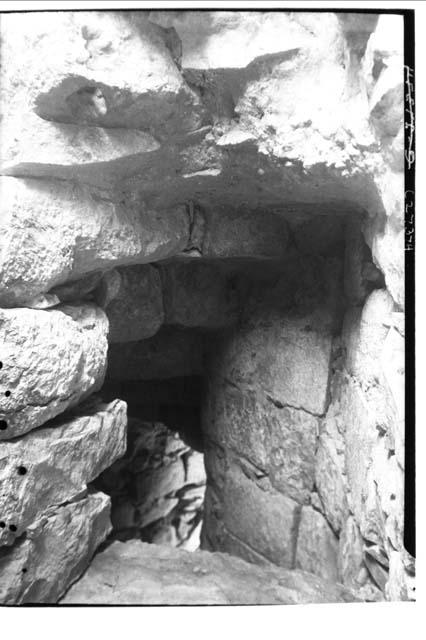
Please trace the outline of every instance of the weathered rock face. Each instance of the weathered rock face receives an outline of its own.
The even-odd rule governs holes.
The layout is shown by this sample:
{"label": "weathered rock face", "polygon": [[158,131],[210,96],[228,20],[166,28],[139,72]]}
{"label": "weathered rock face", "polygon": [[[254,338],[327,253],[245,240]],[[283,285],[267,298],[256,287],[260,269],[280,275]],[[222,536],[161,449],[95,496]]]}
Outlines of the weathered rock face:
{"label": "weathered rock face", "polygon": [[[403,548],[404,467],[403,88],[403,28],[401,16],[321,13],[221,11],[83,12],[4,14],[1,24],[2,160],[0,231],[0,385],[0,439],[7,440],[0,463],[0,535],[4,545],[0,558],[5,578],[0,586],[3,602],[55,602],[84,569],[109,530],[108,500],[100,494],[85,495],[86,485],[125,452],[125,409],[114,389],[128,393],[139,419],[125,456],[102,476],[113,496],[113,522],[120,531],[145,531],[146,539],[194,548],[199,531],[204,476],[199,454],[190,454],[185,445],[164,435],[164,424],[206,451],[207,486],[202,545],[212,551],[226,551],[269,568],[249,566],[229,556],[199,554],[195,560],[137,543],[115,544],[98,557],[72,598],[111,602],[98,580],[125,572],[126,591],[114,590],[115,603],[229,603],[346,601],[347,591],[298,572],[299,567],[356,590],[363,600],[413,599],[414,561]],[[61,415],[102,387],[108,358],[107,406],[81,404],[74,414]],[[178,377],[197,382],[189,393],[172,382]],[[158,565],[165,561],[169,570],[158,577]],[[135,496],[121,501],[123,487]],[[152,591],[146,592],[146,571]]]}
{"label": "weathered rock face", "polygon": [[184,249],[188,239],[188,221],[185,207],[178,207],[170,211],[145,211],[137,205],[128,204],[111,196],[102,196],[68,181],[3,178],[1,186],[2,200],[1,230],[3,251],[1,267],[0,300],[2,306],[23,306],[36,295],[70,279],[76,279],[86,273],[120,264],[144,263],[168,257]]}
{"label": "weathered rock face", "polygon": [[44,427],[3,444],[0,459],[0,543],[2,547],[0,557],[0,571],[2,578],[0,589],[0,603],[5,604],[38,603],[55,602],[86,568],[96,549],[110,532],[110,498],[101,493],[87,495],[87,484],[124,453],[126,446],[126,404],[117,400],[109,404],[86,402],[72,416],[55,418]]}
{"label": "weathered rock face", "polygon": [[123,401],[117,400],[107,405],[101,404],[84,407],[83,415],[64,419],[59,417],[44,427],[24,436],[2,444],[0,455],[0,516],[2,527],[0,531],[0,544],[11,544],[26,531],[28,525],[41,518],[45,511],[56,505],[62,504],[72,497],[81,493],[89,482],[124,453],[126,440],[126,405]]}
{"label": "weathered rock face", "polygon": [[[340,262],[333,258],[333,271],[327,260],[317,256],[312,264],[307,260],[303,276],[299,276],[298,259],[286,269],[285,275],[267,287],[264,283],[253,286],[244,308],[242,320],[236,329],[219,341],[219,347],[213,350],[209,365],[209,383],[203,410],[203,427],[209,442],[206,449],[206,466],[208,473],[207,499],[203,535],[205,548],[232,551],[251,561],[254,553],[278,565],[294,568],[298,552],[302,560],[306,556],[313,560],[308,569],[336,579],[338,572],[326,567],[331,557],[331,567],[337,566],[337,539],[332,545],[324,534],[319,550],[313,535],[316,526],[310,527],[301,507],[310,502],[315,480],[315,460],[320,417],[324,414],[328,400],[328,385],[333,336],[337,326]],[[315,553],[324,554],[320,564]],[[304,550],[304,544],[312,544],[312,549]],[[302,533],[306,520],[307,532]],[[330,527],[324,519],[325,530]]]}
{"label": "weathered rock face", "polygon": [[150,604],[187,605],[206,604],[294,604],[328,602],[356,602],[356,596],[340,585],[333,585],[307,572],[289,571],[274,567],[258,567],[226,554],[201,552],[190,553],[186,551],[133,541],[124,544],[117,542],[96,556],[88,572],[66,595],[61,601],[61,605],[78,604]]}
{"label": "weathered rock face", "polygon": [[102,474],[95,482],[96,487],[112,497],[112,514],[113,538],[121,540],[136,538],[149,542],[192,549],[198,548],[203,509],[203,504],[206,479],[202,454],[193,450],[180,439],[179,434],[168,429],[162,423],[150,423],[131,418],[129,419],[127,453]]}
{"label": "weathered rock face", "polygon": [[152,336],[158,331],[164,321],[164,316],[161,281],[157,270],[148,265],[138,265],[117,270],[117,290],[113,298],[106,304],[105,309],[109,322],[109,342],[129,342],[144,339]]}
{"label": "weathered rock face", "polygon": [[2,549],[0,560],[0,569],[2,578],[0,586],[0,604],[56,603],[66,590],[85,570],[98,546],[106,537],[110,529],[110,502],[107,496],[97,493],[58,508],[51,514],[45,516],[31,524],[27,531],[27,536],[17,541],[14,546],[6,550]]}
{"label": "weathered rock face", "polygon": [[106,368],[108,322],[102,310],[92,305],[65,305],[47,310],[17,309],[0,309],[0,334],[2,345],[2,366],[0,372],[1,385],[5,390],[0,401],[0,439],[9,439],[30,431],[71,406],[75,405],[91,393],[100,389],[104,379]]}

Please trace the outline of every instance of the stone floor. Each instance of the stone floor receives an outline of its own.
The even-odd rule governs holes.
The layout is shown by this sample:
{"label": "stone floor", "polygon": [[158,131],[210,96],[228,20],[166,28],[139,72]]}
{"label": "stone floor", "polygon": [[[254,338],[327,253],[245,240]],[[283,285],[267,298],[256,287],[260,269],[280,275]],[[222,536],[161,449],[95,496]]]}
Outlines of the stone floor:
{"label": "stone floor", "polygon": [[128,542],[115,542],[96,556],[84,576],[74,584],[59,604],[64,605],[87,604],[126,605],[225,605],[290,604],[352,602],[357,600],[354,594],[341,585],[325,581],[311,574],[296,570],[287,570],[272,566],[260,567],[226,554],[201,551],[192,552],[133,540]]}

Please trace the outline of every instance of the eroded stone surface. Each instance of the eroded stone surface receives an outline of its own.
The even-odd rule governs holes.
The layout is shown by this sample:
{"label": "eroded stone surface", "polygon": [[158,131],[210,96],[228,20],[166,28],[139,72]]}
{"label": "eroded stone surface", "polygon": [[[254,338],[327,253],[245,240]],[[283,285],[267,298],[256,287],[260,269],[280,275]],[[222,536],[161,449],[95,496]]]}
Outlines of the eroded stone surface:
{"label": "eroded stone surface", "polygon": [[28,529],[29,525],[40,518],[47,509],[64,503],[83,491],[88,483],[107,467],[124,454],[126,443],[126,403],[117,400],[108,404],[97,403],[90,407],[80,409],[81,415],[57,418],[47,426],[9,442],[3,443],[0,452],[0,519],[6,526],[0,530],[0,544],[11,544]]}
{"label": "eroded stone surface", "polygon": [[172,256],[186,247],[188,236],[188,220],[185,208],[178,206],[171,211],[160,212],[144,208],[142,204],[125,203],[112,197],[101,197],[95,193],[70,182],[2,177],[1,182],[2,199],[1,231],[3,252],[0,273],[0,303],[4,306],[21,306],[32,297],[68,280],[98,269],[106,269],[119,264],[145,263]]}
{"label": "eroded stone surface", "polygon": [[[220,503],[215,497],[216,491],[208,485],[206,496],[204,527],[207,536],[214,544],[215,549],[227,550],[224,529],[251,549],[276,565],[292,568],[294,559],[294,545],[299,508],[297,503],[274,490],[265,475],[256,476],[256,471],[241,462],[238,464],[231,464],[225,470],[223,488],[220,494]],[[242,555],[251,562],[251,557],[243,551]],[[206,460],[207,469],[209,472],[209,464]],[[214,475],[211,482],[215,481]]]}
{"label": "eroded stone surface", "polygon": [[295,559],[295,567],[307,571],[317,574],[325,580],[336,582],[339,578],[337,561],[338,559],[338,540],[324,517],[318,512],[310,507],[304,506],[302,508],[298,530],[297,541],[297,547]]}
{"label": "eroded stone surface", "polygon": [[[191,545],[196,549],[199,545],[199,528],[202,518],[206,476],[202,454],[194,451],[182,441],[178,433],[172,431],[160,423],[143,422],[134,418],[129,418],[127,453],[102,473],[95,483],[96,487],[111,496],[112,502],[111,516],[113,527],[113,538],[121,540],[139,538],[147,542],[177,546]],[[198,529],[198,544],[196,538]]]}
{"label": "eroded stone surface", "polygon": [[108,338],[109,342],[131,342],[151,337],[158,331],[164,321],[163,299],[160,275],[157,270],[149,265],[135,265],[118,269],[120,284],[118,290],[114,297],[104,309],[109,321],[109,331]]}
{"label": "eroded stone surface", "polygon": [[2,393],[0,403],[1,428],[0,439],[10,439],[29,431],[74,405],[101,387],[106,369],[108,321],[103,311],[93,304],[63,305],[47,310],[17,309],[0,309],[1,324],[2,362],[0,377],[2,388],[11,394]]}
{"label": "eroded stone surface", "polygon": [[[307,412],[275,404],[263,394],[240,388],[231,384],[226,380],[217,380],[210,385],[204,410],[204,427],[206,435],[213,441],[225,448],[238,452],[267,474],[274,488],[300,503],[306,502],[314,482],[316,439],[318,428],[318,419]],[[211,451],[212,456],[216,455],[215,451]]]}
{"label": "eroded stone surface", "polygon": [[197,551],[193,553],[164,546],[146,544],[137,541],[123,543],[117,542],[96,556],[85,576],[70,589],[59,604],[175,604],[290,604],[314,602],[348,602],[357,600],[353,594],[339,585],[330,584],[311,574],[272,567],[258,567],[226,554]]}
{"label": "eroded stone surface", "polygon": [[103,493],[98,493],[57,508],[31,525],[25,537],[18,540],[13,547],[3,549],[0,559],[0,571],[2,578],[0,582],[0,604],[56,603],[66,590],[86,569],[96,549],[110,532],[110,500]]}
{"label": "eroded stone surface", "polygon": [[[15,163],[32,160],[28,155],[34,131],[44,127],[57,142],[58,152],[71,154],[68,132],[54,123],[69,123],[109,129],[120,127],[133,130],[124,146],[123,155],[134,153],[140,130],[160,138],[200,127],[202,112],[198,96],[191,90],[183,79],[168,47],[163,31],[149,22],[146,12],[107,12],[78,12],[22,15],[8,14],[2,22],[2,49],[6,68],[16,64],[22,70],[18,80],[9,72],[2,73],[2,88],[8,108],[5,117],[4,128],[6,134],[4,160]],[[22,130],[19,126],[23,109],[32,115]],[[55,158],[52,163],[71,164]],[[74,162],[79,162],[78,144]],[[50,58],[48,69],[42,61]],[[16,47],[17,39],[22,43],[23,47]],[[41,125],[34,124],[42,118]],[[36,161],[43,162],[36,154]]]}

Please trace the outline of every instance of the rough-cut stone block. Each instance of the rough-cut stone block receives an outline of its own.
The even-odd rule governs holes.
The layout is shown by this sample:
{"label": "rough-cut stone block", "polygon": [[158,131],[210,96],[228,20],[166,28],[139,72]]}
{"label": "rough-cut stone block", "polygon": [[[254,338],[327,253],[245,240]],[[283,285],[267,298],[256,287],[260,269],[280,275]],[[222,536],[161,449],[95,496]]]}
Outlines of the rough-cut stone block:
{"label": "rough-cut stone block", "polygon": [[4,526],[0,531],[0,544],[11,543],[49,508],[66,502],[85,489],[86,484],[95,478],[125,452],[126,440],[126,404],[119,399],[107,405],[98,403],[91,408],[86,408],[83,415],[68,418],[58,417],[47,426],[12,441],[3,443],[0,449],[0,519]]}
{"label": "rough-cut stone block", "polygon": [[[25,158],[25,152],[31,152],[27,131],[34,128],[34,122],[19,118],[24,110],[35,113],[44,120],[63,123],[87,124],[94,127],[144,130],[161,137],[200,127],[202,111],[199,98],[186,84],[173,58],[165,32],[148,20],[148,15],[140,12],[79,12],[54,12],[44,15],[35,13],[23,15],[13,14],[5,15],[1,27],[3,70],[1,78],[2,92],[7,109],[4,115],[5,151],[4,158],[9,160]],[[69,139],[64,135],[58,139],[65,148]],[[131,139],[129,135],[127,154],[131,153]],[[132,131],[133,140],[140,135],[140,131]],[[20,69],[18,81],[14,69]]]}
{"label": "rough-cut stone block", "polygon": [[0,604],[56,603],[66,590],[86,569],[97,547],[107,536],[111,528],[110,521],[110,499],[102,493],[96,493],[80,500],[57,508],[53,513],[42,518],[31,526],[26,536],[18,540],[13,547],[3,550],[0,560]]}
{"label": "rough-cut stone block", "polygon": [[[316,454],[315,482],[324,512],[335,533],[338,534],[341,528],[347,513],[348,508],[346,496],[346,488],[343,475],[344,469],[344,448],[339,448],[340,436],[335,428],[332,436],[321,432],[318,442]],[[330,426],[333,420],[327,420]]]}
{"label": "rough-cut stone block", "polygon": [[0,341],[2,345],[0,383],[3,390],[0,401],[0,439],[10,439],[29,431],[57,415],[68,407],[73,406],[91,393],[101,388],[106,370],[108,321],[103,311],[93,305],[85,304],[79,306],[63,305],[50,310],[6,309],[0,310]]}
{"label": "rough-cut stone block", "polygon": [[331,582],[337,582],[339,578],[337,562],[338,558],[338,540],[324,517],[319,513],[310,507],[303,507],[302,509],[298,531],[296,557],[295,564],[296,568],[314,573]]}
{"label": "rough-cut stone block", "polygon": [[182,461],[179,458],[177,461],[169,465],[141,473],[135,480],[135,499],[138,504],[151,503],[162,497],[172,493],[184,485],[185,481],[185,473]]}
{"label": "rough-cut stone block", "polygon": [[[228,471],[226,476],[224,493],[223,520],[224,526],[235,536],[279,566],[292,567],[294,555],[298,507],[297,503],[273,490],[264,490],[259,487],[254,480],[250,479],[234,464]],[[208,531],[208,512],[206,518],[206,526]]]}
{"label": "rough-cut stone block", "polygon": [[128,342],[141,340],[151,337],[158,331],[164,320],[164,316],[161,280],[158,271],[149,265],[135,265],[121,268],[117,270],[120,276],[120,285],[116,294],[105,308],[109,323],[109,331],[108,338],[109,342]]}
{"label": "rough-cut stone block", "polygon": [[206,406],[204,410],[204,427],[209,437],[222,446],[239,452],[267,473],[274,488],[300,503],[306,502],[314,482],[316,439],[319,419],[302,410],[284,407],[265,398],[264,394],[257,394],[249,390],[241,390],[223,381],[216,379],[211,383]]}
{"label": "rough-cut stone block", "polygon": [[349,602],[357,600],[353,593],[339,585],[332,585],[311,574],[274,567],[258,567],[226,554],[198,551],[192,552],[133,541],[124,543],[116,542],[97,555],[83,578],[72,587],[61,601],[61,605],[78,604],[166,604],[171,605],[222,604],[287,604],[325,602]]}
{"label": "rough-cut stone block", "polygon": [[233,325],[238,319],[239,303],[236,290],[232,282],[220,269],[209,264],[197,262],[175,262],[161,268],[162,275],[164,304],[167,324],[172,324],[190,327],[203,327],[215,329]]}
{"label": "rough-cut stone block", "polygon": [[390,552],[389,563],[389,577],[386,586],[386,591],[387,599],[392,600],[416,600],[414,572],[414,559],[404,550],[400,552],[394,550]]}
{"label": "rough-cut stone block", "polygon": [[332,340],[330,314],[326,311],[317,311],[303,317],[294,317],[269,309],[259,308],[256,315],[251,318],[250,323],[245,325],[226,340],[218,357],[221,376],[238,385],[242,383],[259,388],[278,406],[288,406],[295,409],[303,409],[314,414],[323,414],[326,404]]}
{"label": "rough-cut stone block", "polygon": [[339,580],[348,587],[356,589],[366,583],[367,579],[367,573],[363,562],[364,556],[362,539],[357,525],[353,517],[349,515],[342,527],[339,542],[338,569],[339,567]]}
{"label": "rough-cut stone block", "polygon": [[282,258],[286,256],[288,240],[288,227],[284,218],[264,211],[260,212],[254,212],[249,210],[244,212],[231,210],[224,216],[220,213],[212,213],[208,218],[202,245],[202,253],[204,257],[218,257],[222,258],[241,257]]}
{"label": "rough-cut stone block", "polygon": [[185,248],[189,235],[188,217],[184,206],[179,206],[167,211],[152,211],[141,204],[100,197],[86,188],[64,181],[25,179],[3,177],[0,182],[2,211],[0,221],[1,245],[3,249],[0,267],[0,304],[7,307],[25,305],[26,301],[39,293],[89,272],[122,264],[147,263],[172,256]]}
{"label": "rough-cut stone block", "polygon": [[167,379],[172,377],[200,375],[203,370],[204,342],[202,335],[194,331],[164,327],[156,335],[151,338],[142,341],[119,344],[111,344],[108,353],[108,380],[140,380]]}
{"label": "rough-cut stone block", "polygon": [[371,293],[362,310],[357,309],[349,311],[345,318],[343,336],[347,353],[345,365],[349,373],[365,384],[372,384],[375,378],[376,385],[382,377],[381,362],[380,358],[385,340],[392,323],[392,313],[394,305],[393,299],[386,290],[380,289]]}

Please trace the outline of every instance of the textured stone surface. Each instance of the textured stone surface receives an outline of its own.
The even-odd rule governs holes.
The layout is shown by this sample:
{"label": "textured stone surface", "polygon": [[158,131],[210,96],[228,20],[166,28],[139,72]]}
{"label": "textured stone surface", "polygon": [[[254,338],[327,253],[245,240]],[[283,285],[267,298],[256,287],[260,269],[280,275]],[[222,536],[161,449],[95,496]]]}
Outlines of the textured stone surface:
{"label": "textured stone surface", "polygon": [[316,439],[318,427],[318,419],[306,412],[287,407],[278,406],[262,394],[233,386],[226,380],[215,381],[209,386],[206,405],[204,409],[204,429],[209,438],[223,447],[237,451],[261,469],[267,474],[274,488],[295,500],[302,503],[307,501],[314,482]]}
{"label": "textured stone surface", "polygon": [[189,604],[289,604],[317,602],[349,602],[357,600],[353,594],[339,585],[330,584],[311,574],[272,567],[262,568],[224,554],[197,551],[193,553],[163,546],[145,544],[138,541],[123,543],[117,542],[96,556],[90,568],[83,578],[70,589],[59,604],[162,604],[176,605]]}
{"label": "textured stone surface", "polygon": [[204,327],[214,329],[225,327],[233,324],[238,320],[239,302],[234,285],[219,269],[210,264],[190,261],[192,262],[171,263],[161,268],[166,324],[180,325],[187,327]]}
{"label": "textured stone surface", "polygon": [[[250,542],[223,527],[226,486],[240,496],[243,492],[232,468],[236,457],[248,483],[253,515],[266,494],[294,502],[297,513],[310,501],[340,537],[339,570],[371,599],[411,597],[412,564],[403,552],[404,397],[403,307],[404,303],[404,123],[403,21],[401,16],[286,12],[112,12],[7,15],[1,24],[2,56],[1,83],[4,106],[1,128],[3,172],[1,229],[0,306],[47,310],[36,313],[55,314],[60,301],[94,300],[102,308],[111,307],[112,335],[128,335],[131,342],[110,346],[111,378],[118,382],[202,374],[207,346],[216,353],[209,372],[216,387],[204,412],[208,444],[210,543],[263,563],[262,549],[275,553],[281,532],[270,522],[276,541],[255,538],[257,521],[249,519]],[[188,268],[204,269],[203,257],[230,265],[244,262],[244,275],[263,272],[244,300],[239,329],[216,345],[209,335],[166,328],[144,342],[124,318],[138,316],[153,334],[161,324],[158,315],[120,298],[121,266],[163,261],[178,256]],[[73,382],[66,386],[68,354],[58,350],[59,337],[53,348],[48,340],[42,367],[21,390],[22,406],[14,405],[14,392],[4,396],[7,419],[0,413],[0,435],[6,438],[38,425],[80,399],[73,395],[83,374],[83,396],[100,385],[102,364],[93,352],[96,373],[81,371],[81,360],[70,364]],[[186,326],[225,326],[223,299],[198,281],[207,299],[220,298],[216,309],[181,291],[173,322]],[[168,403],[166,425],[198,421],[197,412]],[[315,542],[318,531],[304,523],[303,544],[310,561],[325,549]],[[152,529],[152,539],[174,542],[175,528]],[[20,414],[29,401],[33,414],[31,426]],[[131,521],[135,513],[123,502],[123,520]],[[12,412],[23,431],[11,431]],[[275,513],[273,502],[265,501],[268,517]],[[342,343],[337,339],[346,310]],[[281,277],[271,269],[271,263],[280,264]],[[47,370],[54,381],[50,396]],[[39,376],[43,398],[37,396]],[[182,519],[182,531],[192,522]]]}
{"label": "textured stone surface", "polygon": [[120,277],[120,285],[116,294],[106,307],[105,311],[109,321],[109,331],[108,338],[109,342],[128,342],[140,340],[153,336],[160,328],[164,319],[164,315],[161,282],[158,271],[149,265],[137,265],[120,268],[118,272]]}
{"label": "textured stone surface", "polygon": [[86,569],[97,547],[106,537],[111,527],[109,518],[110,506],[109,497],[98,493],[56,508],[36,522],[28,529],[27,536],[19,539],[13,547],[3,550],[0,559],[0,573],[2,577],[0,584],[0,604],[56,603],[66,590]]}
{"label": "textured stone surface", "polygon": [[293,317],[273,308],[263,308],[260,304],[248,322],[230,336],[222,347],[220,368],[221,376],[229,379],[232,383],[258,387],[278,406],[302,409],[314,414],[322,414],[325,408],[331,349],[331,316],[326,310],[315,311],[303,317]]}
{"label": "textured stone surface", "polygon": [[224,217],[223,212],[211,213],[206,221],[201,254],[206,257],[217,257],[224,258],[237,257],[282,258],[286,255],[288,240],[288,232],[287,223],[281,216],[262,211],[240,210],[233,211],[230,209]]}
{"label": "textured stone surface", "polygon": [[[24,16],[9,14],[2,23],[2,52],[8,68],[14,63],[22,70],[18,81],[10,71],[2,73],[2,88],[8,107],[5,116],[4,128],[6,133],[4,161],[14,165],[24,162],[48,162],[56,165],[110,160],[118,155],[129,155],[146,150],[147,144],[143,144],[145,137],[172,135],[199,126],[201,113],[198,97],[185,83],[166,44],[163,31],[148,22],[148,14],[141,12],[89,12],[53,12],[46,16],[35,14]],[[128,140],[121,134],[121,150],[118,146],[114,134],[95,137],[87,147],[87,154],[78,153],[80,145],[70,148],[70,127],[59,126],[55,123],[83,125],[105,129],[123,128]],[[90,94],[84,89],[98,88],[100,95],[97,100],[89,100]],[[18,128],[21,123],[20,115],[25,110],[31,114],[22,130]],[[43,143],[48,142],[53,156],[42,155]],[[53,50],[56,54],[50,61],[47,69],[43,61],[50,57]],[[21,41],[23,47],[16,47],[16,38]],[[41,130],[42,134],[38,139],[33,133]],[[33,154],[29,157],[28,152],[33,145]],[[67,152],[68,162],[63,161]]]}
{"label": "textured stone surface", "polygon": [[0,519],[5,526],[0,529],[0,544],[12,544],[15,539],[23,534],[31,523],[40,518],[47,509],[66,502],[85,489],[87,483],[94,479],[103,470],[124,454],[126,443],[126,405],[123,401],[117,400],[107,405],[99,403],[81,410],[82,415],[68,418],[58,417],[47,426],[9,442],[3,443],[0,452]]}
{"label": "textured stone surface", "polygon": [[111,496],[112,504],[111,516],[113,527],[112,537],[121,540],[139,538],[145,541],[180,546],[186,543],[197,546],[194,531],[202,521],[203,506],[206,478],[202,454],[191,450],[189,446],[182,441],[179,435],[158,422],[146,422],[130,417],[128,431],[128,443],[125,455],[103,472],[95,482],[96,487]]}
{"label": "textured stone surface", "polygon": [[321,426],[321,432],[317,444],[315,466],[315,483],[322,507],[327,518],[335,533],[339,533],[347,515],[348,507],[346,494],[347,488],[345,473],[345,448],[343,439],[337,428],[336,419],[331,408]]}
{"label": "textured stone surface", "polygon": [[[216,534],[215,549],[222,549],[222,527],[253,550],[275,564],[286,567],[293,567],[295,533],[297,529],[297,517],[299,509],[297,503],[272,489],[266,476],[255,477],[257,472],[246,466],[243,470],[238,464],[232,464],[225,472],[223,490],[219,512],[215,509],[213,495],[208,499],[212,487],[207,486],[204,526],[207,535],[211,538]],[[219,530],[214,522],[219,518]],[[245,556],[250,562],[250,557]]]}
{"label": "textured stone surface", "polygon": [[195,331],[167,327],[163,327],[156,335],[149,339],[121,344],[111,344],[108,353],[108,380],[141,380],[166,379],[181,376],[189,376],[202,374],[203,368],[204,346],[203,336]]}
{"label": "textured stone surface", "polygon": [[92,305],[85,304],[80,306],[65,305],[48,310],[12,309],[0,310],[1,325],[0,330],[2,346],[0,381],[2,388],[11,394],[2,393],[0,404],[1,424],[0,439],[10,439],[31,430],[70,407],[75,405],[89,394],[100,389],[104,378],[106,367],[108,321],[102,310]]}
{"label": "textured stone surface", "polygon": [[297,538],[297,546],[295,558],[295,567],[307,571],[317,574],[325,580],[336,583],[339,579],[338,568],[338,540],[328,523],[322,515],[310,507],[303,506],[301,513]]}
{"label": "textured stone surface", "polygon": [[145,263],[165,258],[183,249],[186,245],[188,237],[188,221],[185,207],[177,207],[170,211],[161,212],[150,210],[143,206],[105,196],[101,197],[96,193],[72,183],[61,181],[28,179],[22,180],[4,176],[1,180],[1,233],[3,253],[0,269],[0,303],[4,306],[24,305],[27,300],[37,294],[78,276],[97,269],[105,269],[118,264]]}

